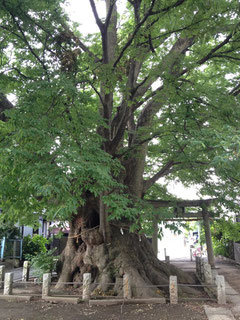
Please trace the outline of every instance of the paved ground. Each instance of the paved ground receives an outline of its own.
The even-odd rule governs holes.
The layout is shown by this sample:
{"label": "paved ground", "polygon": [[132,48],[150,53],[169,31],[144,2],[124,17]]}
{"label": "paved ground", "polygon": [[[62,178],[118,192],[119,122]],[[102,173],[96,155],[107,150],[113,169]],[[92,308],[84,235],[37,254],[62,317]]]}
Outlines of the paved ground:
{"label": "paved ground", "polygon": [[230,286],[240,294],[240,265],[231,263],[226,261],[218,260],[217,261],[217,267],[219,271],[219,274],[224,275],[226,279]]}
{"label": "paved ground", "polygon": [[204,306],[204,309],[206,314],[208,318],[208,320],[235,320],[235,319],[230,309],[224,307],[220,307],[216,308],[208,306]]}
{"label": "paved ground", "polygon": [[[219,275],[224,275],[225,279],[231,287],[235,290],[235,294],[239,294],[240,296],[240,265],[234,264],[229,262],[216,259],[216,267]],[[170,263],[172,263],[180,268],[185,271],[190,271],[194,272],[196,270],[196,266],[195,261],[189,262],[191,261],[185,260],[183,261],[179,260],[175,260]]]}
{"label": "paved ground", "polygon": [[[22,278],[22,272],[23,268],[19,267],[20,268],[13,268],[12,270],[12,268],[8,266],[5,270],[5,272],[13,272],[14,276],[13,277],[14,281],[20,281]],[[32,270],[31,272],[30,270],[30,277],[33,273]]]}
{"label": "paved ground", "polygon": [[[228,304],[226,309],[222,307],[216,308],[210,308],[206,307],[205,312],[207,315],[209,320],[223,320],[234,319],[233,313],[236,319],[240,320],[240,265],[239,265],[218,259],[216,259],[216,266],[219,275],[224,275],[225,279],[226,289],[226,295]],[[186,260],[184,261],[176,260],[172,263],[186,271],[195,271],[195,261],[193,262]]]}

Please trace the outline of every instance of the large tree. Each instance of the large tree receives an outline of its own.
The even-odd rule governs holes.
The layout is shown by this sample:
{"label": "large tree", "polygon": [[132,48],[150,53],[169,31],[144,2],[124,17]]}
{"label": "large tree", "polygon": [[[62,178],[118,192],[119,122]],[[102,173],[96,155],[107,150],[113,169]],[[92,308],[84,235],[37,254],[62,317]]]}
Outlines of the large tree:
{"label": "large tree", "polygon": [[[161,0],[130,0],[126,1],[106,0],[106,18],[99,18],[97,0],[89,0],[99,33],[83,36],[78,25],[69,21],[62,8],[63,0],[0,0],[1,73],[0,78],[0,178],[0,204],[4,214],[10,220],[19,220],[23,223],[33,223],[38,213],[50,220],[69,221],[70,230],[67,244],[61,258],[62,264],[60,281],[68,281],[77,278],[87,271],[91,271],[94,278],[105,289],[108,282],[116,281],[115,291],[118,291],[119,278],[125,273],[130,273],[136,285],[135,295],[156,294],[151,287],[143,290],[145,284],[167,283],[169,274],[176,273],[184,282],[189,280],[173,267],[159,262],[154,255],[150,244],[144,236],[152,225],[152,221],[159,221],[168,209],[155,209],[165,201],[176,200],[168,191],[167,186],[172,181],[180,181],[186,185],[199,185],[199,195],[217,198],[216,205],[238,210],[240,172],[239,151],[240,94],[239,75],[240,47],[239,4],[237,0]],[[125,12],[120,15],[117,11],[118,3],[126,6]],[[153,209],[149,200],[155,200]]]}

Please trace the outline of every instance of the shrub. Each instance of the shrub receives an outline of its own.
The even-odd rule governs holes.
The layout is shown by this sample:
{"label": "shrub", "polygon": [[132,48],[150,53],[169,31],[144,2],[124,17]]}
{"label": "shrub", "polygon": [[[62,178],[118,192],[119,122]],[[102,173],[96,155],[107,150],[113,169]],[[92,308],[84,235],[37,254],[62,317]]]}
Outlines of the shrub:
{"label": "shrub", "polygon": [[31,265],[34,271],[34,275],[39,279],[42,279],[44,273],[51,273],[56,270],[56,266],[58,258],[58,256],[54,256],[54,253],[56,249],[55,248],[46,252],[42,252],[32,257],[31,261]]}
{"label": "shrub", "polygon": [[23,255],[24,259],[26,259],[31,260],[32,258],[33,257],[41,253],[46,253],[47,249],[46,250],[46,245],[50,242],[46,238],[40,235],[34,235],[32,238],[29,234],[28,236],[24,237],[23,242]]}
{"label": "shrub", "polygon": [[221,219],[214,221],[211,227],[213,243],[214,251],[215,254],[219,254],[228,257],[233,258],[233,242],[235,242],[240,241],[240,223],[237,223],[233,222],[231,218],[225,219],[226,218],[221,218]]}
{"label": "shrub", "polygon": [[[212,239],[214,254],[217,255],[221,255],[230,258],[234,258],[234,252],[233,243],[235,242],[239,242],[240,240],[240,223],[234,222],[231,217],[222,217],[211,222],[211,229]],[[206,244],[205,237],[205,233],[202,221],[201,223],[200,242],[201,245]]]}

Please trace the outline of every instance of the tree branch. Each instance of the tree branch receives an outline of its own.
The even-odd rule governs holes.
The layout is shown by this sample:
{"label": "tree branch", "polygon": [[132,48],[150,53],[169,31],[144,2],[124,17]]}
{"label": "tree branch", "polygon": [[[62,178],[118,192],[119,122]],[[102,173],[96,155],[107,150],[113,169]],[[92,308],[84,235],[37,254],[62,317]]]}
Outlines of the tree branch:
{"label": "tree branch", "polygon": [[125,45],[124,46],[121,51],[118,57],[114,63],[113,66],[115,69],[117,65],[123,56],[128,47],[130,46],[136,35],[141,27],[145,22],[151,14],[153,8],[156,0],[152,0],[152,1],[151,5],[149,9],[142,20],[138,23],[132,35]]}
{"label": "tree branch", "polygon": [[90,85],[98,96],[100,100],[103,107],[104,107],[104,102],[100,93],[96,88],[92,82],[90,80],[89,83]]}
{"label": "tree branch", "polygon": [[9,110],[14,108],[14,105],[8,100],[4,94],[0,92],[0,120],[6,122],[7,120],[7,118],[4,113],[7,110]]}
{"label": "tree branch", "polygon": [[152,11],[151,15],[159,14],[160,13],[167,12],[172,9],[177,7],[184,3],[186,0],[178,0],[178,2],[177,0],[175,4],[174,2],[174,4],[164,8],[157,11]]}
{"label": "tree branch", "polygon": [[[146,102],[150,99],[154,97],[159,92],[164,89],[163,85],[159,87],[155,90],[151,92],[140,101],[134,104],[134,105],[132,109],[132,113],[133,112],[136,110]],[[134,98],[136,98],[135,95]]]}
{"label": "tree branch", "polygon": [[170,167],[171,169],[174,165],[179,164],[179,162],[175,162],[172,160],[168,162],[153,176],[153,177],[149,179],[144,181],[143,188],[143,193],[145,194],[148,189],[159,179],[164,176],[166,176],[170,171]]}
{"label": "tree branch", "polygon": [[[128,81],[127,85],[130,90],[132,94],[131,100],[133,101],[144,94],[154,82],[158,76],[147,77],[142,83],[137,85],[137,88],[134,88],[136,85],[137,76],[140,70],[139,66],[136,66],[136,61],[131,61],[129,70]],[[112,132],[114,132],[112,144],[116,145],[121,139],[128,121],[134,111],[143,103],[155,95],[158,91],[162,90],[162,87],[157,89],[152,95],[147,97],[147,99],[140,103],[135,103],[135,105],[132,109],[130,113],[128,112],[127,116],[123,118],[121,114],[122,114],[122,108],[123,104],[119,107],[119,111],[112,122]],[[157,71],[161,74],[167,66],[173,71],[169,63],[169,59],[171,55],[174,56],[174,52],[178,46],[178,51],[175,55],[174,63],[172,65],[179,59],[179,54],[184,53],[186,50],[185,43],[188,43],[187,47],[192,44],[192,39],[179,39],[173,46],[169,53],[168,57],[162,61],[161,65],[156,66]],[[117,59],[114,64],[114,68],[120,60],[123,54],[125,49],[130,46],[133,39],[135,35],[151,13],[155,2],[152,0],[151,7],[148,11],[143,19],[138,23],[132,36],[129,40],[125,46]],[[118,129],[113,125],[117,120],[118,124]],[[132,134],[131,142],[134,138]],[[150,105],[153,106],[153,104]]]}
{"label": "tree branch", "polygon": [[[233,37],[233,33],[232,33],[228,35],[226,39],[219,44],[213,48],[212,49],[206,56],[196,62],[197,65],[201,65],[205,63],[207,61],[214,57],[214,55],[213,54],[225,45],[231,41],[229,40]],[[185,68],[181,73],[181,75],[183,75],[187,73],[192,69],[189,68]]]}
{"label": "tree branch", "polygon": [[[143,193],[145,194],[148,189],[155,183],[156,183],[158,179],[167,175],[170,173],[175,172],[182,169],[192,169],[199,166],[199,165],[203,166],[204,165],[208,165],[209,163],[201,161],[195,161],[192,163],[186,163],[188,164],[184,166],[184,163],[183,163],[179,161],[177,162],[172,160],[168,162],[167,163],[167,164],[162,167],[159,172],[156,173],[153,177],[149,179],[144,181]],[[181,164],[183,165],[179,168],[174,168],[172,167],[179,164]]]}
{"label": "tree branch", "polygon": [[122,138],[125,131],[126,126],[129,119],[130,113],[130,108],[127,108],[127,105],[125,101],[123,101],[121,105],[119,107],[117,113],[112,122],[111,129],[111,134],[112,138],[111,145],[111,149],[113,150],[113,154],[114,154],[117,147]]}
{"label": "tree branch", "polygon": [[201,59],[196,63],[200,65],[204,63],[208,60],[213,56],[213,52],[214,53],[225,45],[229,42],[233,35],[232,33],[228,35],[226,39],[219,44],[213,48],[212,49],[204,58]]}
{"label": "tree branch", "polygon": [[214,58],[226,58],[227,59],[240,61],[240,57],[234,57],[229,55],[218,53],[220,54],[215,54],[211,57]]}
{"label": "tree branch", "polygon": [[42,66],[45,72],[46,76],[49,82],[49,80],[48,71],[45,65],[39,57],[31,46],[26,37],[23,31],[23,30],[19,24],[16,20],[13,14],[10,11],[10,14],[13,20],[21,34],[23,38],[22,40],[23,40],[32,54]]}
{"label": "tree branch", "polygon": [[[185,39],[179,38],[181,39],[178,39],[164,59],[163,59],[161,63],[157,65],[153,68],[152,72],[154,76],[151,77],[150,74],[140,85],[139,83],[136,89],[135,87],[134,96],[135,99],[144,95],[154,82],[160,77],[162,73],[167,71],[174,76],[179,76],[183,74],[181,73],[178,75],[176,73],[173,69],[181,54],[184,54],[189,47],[192,46],[194,39]],[[148,99],[156,93],[162,90],[164,86],[162,86],[157,89],[150,95],[149,95]],[[146,98],[145,101],[147,100]]]}
{"label": "tree branch", "polygon": [[[194,42],[194,38],[179,38],[176,42],[171,49],[167,55],[162,61],[160,65],[158,65],[154,68],[153,73],[157,72],[157,76],[151,77],[153,78],[146,82],[146,86],[142,87],[140,91],[136,94],[144,94],[148,89],[161,74],[165,72],[177,78],[182,75],[182,72],[179,73],[174,67],[181,57]],[[152,98],[143,109],[138,119],[138,127],[142,127],[147,125],[151,119],[154,114],[159,110],[160,106],[160,101],[155,102]],[[164,93],[163,91],[164,87],[160,87],[159,89]]]}
{"label": "tree branch", "polygon": [[121,59],[123,57],[124,53],[131,44],[136,35],[141,27],[145,22],[148,18],[150,16],[155,15],[161,13],[167,12],[173,8],[175,8],[179,6],[187,0],[179,0],[174,4],[157,11],[153,11],[153,10],[156,0],[152,0],[152,1],[151,5],[149,9],[142,20],[138,23],[132,35],[128,41],[123,48],[115,62],[113,66],[115,68]]}
{"label": "tree branch", "polygon": [[231,90],[230,95],[237,96],[239,92],[240,88],[240,84],[239,83],[236,87]]}
{"label": "tree branch", "polygon": [[109,8],[106,18],[104,26],[105,30],[108,29],[108,28],[111,18],[114,6],[116,5],[116,1],[118,0],[112,0],[110,5]]}
{"label": "tree branch", "polygon": [[139,141],[133,145],[132,144],[128,147],[126,148],[128,149],[125,149],[120,153],[114,155],[116,159],[117,158],[120,158],[127,154],[128,153],[132,151],[137,149],[140,146],[146,143],[146,142],[150,142],[153,139],[157,137],[159,138],[170,134],[165,134],[163,133],[161,134],[158,132],[154,134],[147,138],[143,139],[144,140]]}
{"label": "tree branch", "polygon": [[94,0],[89,0],[90,2],[90,4],[92,9],[93,15],[94,13],[95,20],[101,32],[103,32],[104,28],[104,24],[100,19],[97,12],[96,6]]}
{"label": "tree branch", "polygon": [[34,80],[34,78],[33,77],[29,77],[23,74],[18,68],[14,67],[13,67],[8,70],[13,70],[17,72],[20,76],[26,80]]}
{"label": "tree branch", "polygon": [[85,44],[84,44],[78,37],[77,42],[79,46],[84,52],[88,53],[89,56],[94,58],[95,60],[95,62],[101,62],[101,58],[100,60]]}
{"label": "tree branch", "polygon": [[[169,38],[173,33],[180,33],[182,31],[187,30],[194,26],[195,25],[199,24],[199,23],[204,21],[204,19],[201,19],[184,27],[177,29],[172,30],[167,32],[165,32],[155,37],[152,37],[152,41],[158,40],[162,38],[165,38],[162,40],[165,40]],[[140,43],[139,46],[145,45],[149,43],[149,40],[147,40],[145,41]]]}

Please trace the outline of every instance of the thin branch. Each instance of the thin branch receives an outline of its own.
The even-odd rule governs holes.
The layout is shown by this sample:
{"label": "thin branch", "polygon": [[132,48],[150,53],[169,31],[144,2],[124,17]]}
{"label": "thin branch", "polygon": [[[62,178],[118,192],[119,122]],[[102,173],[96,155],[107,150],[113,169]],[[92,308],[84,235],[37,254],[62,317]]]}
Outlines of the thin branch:
{"label": "thin branch", "polygon": [[148,36],[148,41],[149,47],[153,54],[155,54],[156,53],[154,47],[153,48],[152,38],[150,34]]}
{"label": "thin branch", "polygon": [[[230,38],[231,39],[233,35],[231,33],[227,38],[218,45],[211,50],[206,56],[196,62],[196,64],[201,65],[203,64],[210,59],[214,57],[214,52],[215,52],[221,48],[225,45],[230,42]],[[192,69],[189,68],[187,68],[183,70],[180,75],[182,76],[183,75],[187,73]]]}
{"label": "thin branch", "polygon": [[[157,180],[171,173],[174,173],[182,169],[184,170],[187,169],[191,169],[196,168],[200,166],[205,166],[210,164],[208,162],[200,161],[195,161],[190,163],[186,163],[188,164],[184,166],[184,163],[179,161],[178,162],[176,161],[170,160],[166,165],[162,167],[160,171],[156,173],[153,177],[149,179],[144,181],[144,183],[143,192],[146,193],[146,192],[151,186],[157,182]],[[176,165],[183,165],[178,168],[179,167],[173,167]],[[206,150],[213,150],[210,148]],[[182,150],[181,150],[182,152],[184,151]]]}
{"label": "thin branch", "polygon": [[157,88],[157,89],[153,91],[148,95],[145,97],[139,102],[134,105],[132,109],[133,113],[135,111],[146,102],[150,99],[152,98],[165,87],[163,85]]}
{"label": "thin branch", "polygon": [[80,48],[85,52],[89,54],[89,56],[94,58],[95,60],[95,62],[101,62],[101,59],[100,59],[92,52],[91,51],[80,39],[77,39],[77,42]]}
{"label": "thin branch", "polygon": [[93,83],[89,81],[89,83],[90,85],[98,96],[101,102],[101,103],[103,106],[104,108],[105,105],[101,95],[94,85],[93,84]]}
{"label": "thin branch", "polygon": [[[114,155],[118,145],[122,138],[126,128],[127,123],[129,119],[131,112],[129,107],[128,109],[125,102],[123,102],[119,109],[120,110],[118,115],[113,119],[112,124],[112,129],[116,130],[116,132],[113,131],[112,134],[113,137],[111,143],[111,149],[113,152]],[[116,127],[114,124],[114,123],[118,123],[117,128]]]}
{"label": "thin branch", "polygon": [[34,80],[34,78],[30,77],[27,76],[22,73],[18,68],[14,67],[13,67],[8,70],[13,70],[17,72],[20,76],[27,80]]}
{"label": "thin branch", "polygon": [[151,5],[149,9],[142,20],[138,23],[132,35],[125,45],[122,49],[117,59],[116,60],[113,65],[113,68],[116,68],[117,65],[123,56],[128,47],[130,46],[136,35],[141,27],[145,22],[151,14],[156,0],[152,0],[152,1]]}
{"label": "thin branch", "polygon": [[139,88],[144,85],[149,78],[149,76],[145,77],[140,83],[138,83],[132,91],[132,95],[134,96],[134,95]]}
{"label": "thin branch", "polygon": [[[143,19],[137,25],[134,32],[133,32],[132,36],[123,48],[122,51],[119,56],[114,65],[114,67],[115,67],[122,57],[125,51],[131,44],[135,36],[139,30],[141,26],[142,26],[149,16],[155,15],[161,13],[167,12],[171,9],[177,7],[187,0],[179,0],[174,4],[157,11],[153,11],[154,6],[156,1],[154,0],[152,0],[152,2],[150,8]],[[160,19],[156,19],[151,25],[151,26],[159,20]],[[129,1],[133,6],[134,4],[134,3],[130,1]],[[152,48],[149,48],[154,51],[153,46]]]}
{"label": "thin branch", "polygon": [[[165,40],[174,33],[178,33],[182,31],[187,30],[193,26],[198,24],[203,21],[207,19],[201,19],[203,20],[199,20],[194,23],[192,23],[184,27],[177,29],[166,32],[158,36],[154,37],[152,37],[152,41],[157,40],[163,38],[165,38],[162,40]],[[142,42],[139,44],[140,46],[146,44],[148,44],[148,40],[147,40],[143,42]]]}
{"label": "thin branch", "polygon": [[92,10],[93,13],[97,24],[101,32],[103,32],[104,26],[104,24],[100,19],[97,12],[96,6],[94,0],[89,0],[90,2],[90,3]]}
{"label": "thin branch", "polygon": [[109,8],[106,18],[104,26],[105,30],[108,28],[112,14],[114,6],[115,6],[117,0],[116,0],[112,1],[112,2]]}
{"label": "thin branch", "polygon": [[1,25],[0,24],[0,28],[1,28],[9,32],[14,35],[21,40],[24,41],[24,39],[18,34],[5,26]]}
{"label": "thin branch", "polygon": [[[169,74],[173,75],[177,78],[182,75],[182,71],[181,73],[175,72],[174,67],[177,61],[179,61],[179,57],[186,52],[189,47],[193,45],[194,41],[194,39],[193,38],[189,39],[190,38],[180,39],[182,38],[178,39],[169,52],[165,57],[165,59],[161,62],[160,66],[156,66],[156,68],[160,69],[160,72],[158,72],[158,78],[162,72],[167,71],[168,71]],[[148,102],[148,103],[143,109],[139,117],[138,122],[138,127],[142,127],[148,124],[152,116],[159,110],[160,106],[160,102],[158,101],[154,101],[154,99],[153,99]],[[146,91],[149,87],[149,86],[157,79],[153,78],[146,87],[141,89]],[[165,70],[167,66],[168,70]],[[162,90],[162,87],[158,88]]]}
{"label": "thin branch", "polygon": [[45,72],[46,76],[49,82],[49,80],[48,71],[45,65],[41,60],[37,54],[35,52],[29,43],[21,27],[16,20],[13,14],[11,12],[10,14],[14,22],[18,28],[21,34],[22,34],[23,40],[29,49],[32,54],[42,66]]}
{"label": "thin branch", "polygon": [[[173,68],[178,60],[179,60],[180,56],[185,53],[188,48],[193,45],[194,41],[193,37],[192,39],[185,38],[181,38],[177,40],[168,53],[161,62],[161,63],[155,66],[152,70],[152,73],[156,76],[152,76],[152,78],[148,77],[144,82],[139,85],[137,90],[135,90],[135,94],[134,98],[137,98],[143,96],[151,86],[160,76],[163,71],[166,71],[166,66],[169,70],[169,73],[173,75],[177,78],[178,77],[182,75],[182,72],[178,74],[177,75],[175,71],[174,74],[173,73]],[[144,113],[146,109],[147,111],[147,106],[146,105],[141,114],[142,116]],[[155,92],[163,89],[163,86],[160,86]],[[144,83],[146,83],[145,87]],[[155,93],[153,93],[154,97]]]}
{"label": "thin branch", "polygon": [[215,54],[211,57],[214,58],[223,58],[235,60],[240,61],[240,58],[235,57],[219,53],[220,54]]}
{"label": "thin branch", "polygon": [[231,95],[235,96],[237,91],[238,92],[239,92],[240,86],[240,85],[239,83],[236,87],[231,90],[230,95]]}
{"label": "thin branch", "polygon": [[237,96],[240,94],[240,89],[236,91],[235,91],[233,95],[236,97]]}
{"label": "thin branch", "polygon": [[159,14],[160,13],[167,12],[172,9],[177,7],[184,3],[186,0],[178,0],[177,2],[172,5],[169,6],[164,8],[157,11],[152,11],[151,15]]}
{"label": "thin branch", "polygon": [[204,63],[211,58],[212,58],[213,54],[229,42],[233,35],[232,33],[228,35],[224,41],[223,41],[212,49],[204,58],[201,59],[196,63],[200,65]]}
{"label": "thin branch", "polygon": [[165,136],[172,135],[170,134],[160,134],[159,132],[157,133],[156,133],[147,138],[140,141],[139,141],[133,145],[129,147],[125,150],[122,152],[118,154],[114,154],[115,158],[120,158],[127,154],[128,153],[136,149],[140,146],[147,142],[149,142],[153,139],[157,137],[159,138]]}

